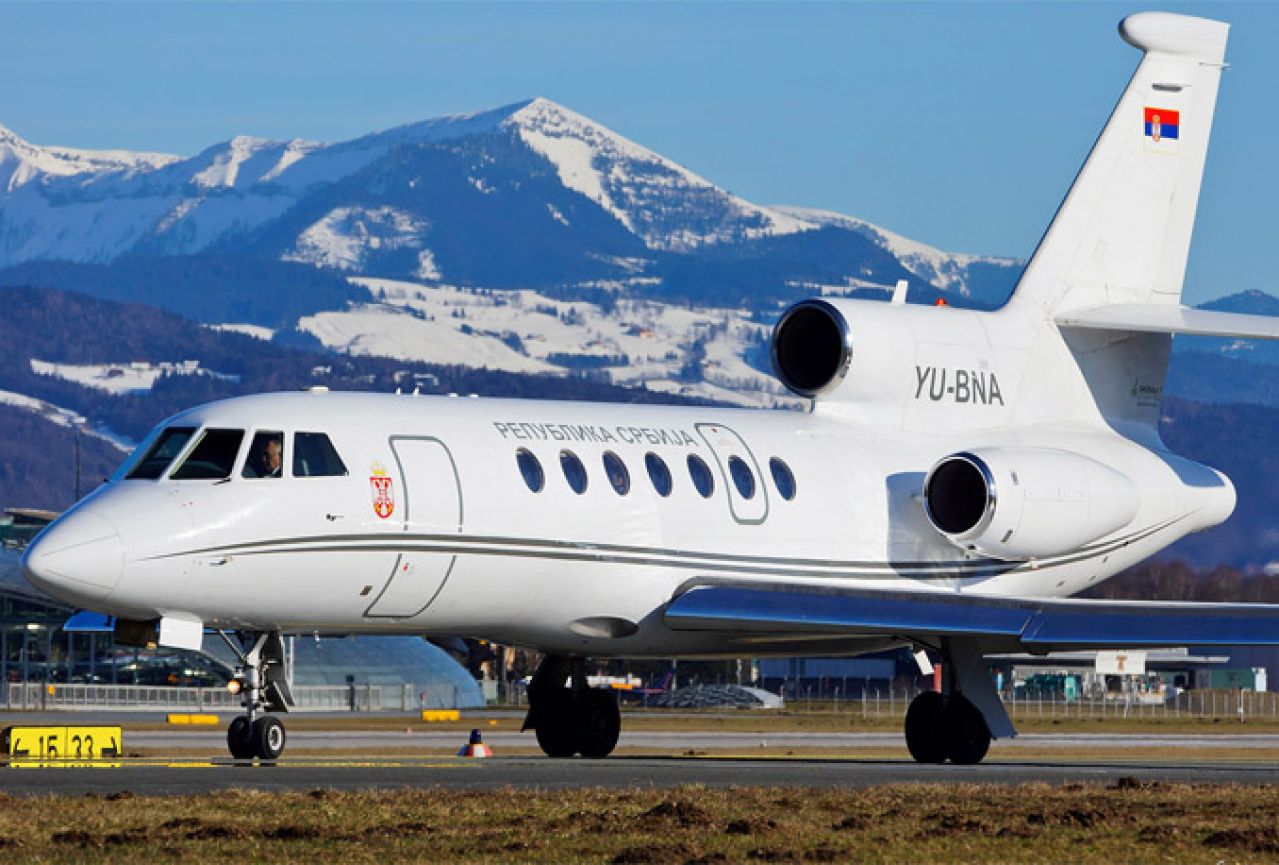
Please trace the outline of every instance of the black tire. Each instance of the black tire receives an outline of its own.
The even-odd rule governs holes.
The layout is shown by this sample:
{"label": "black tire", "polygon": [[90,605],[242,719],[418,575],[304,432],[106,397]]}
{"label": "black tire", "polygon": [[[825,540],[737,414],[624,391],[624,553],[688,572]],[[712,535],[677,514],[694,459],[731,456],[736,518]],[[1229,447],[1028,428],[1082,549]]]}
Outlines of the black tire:
{"label": "black tire", "polygon": [[265,715],[253,721],[251,739],[255,756],[262,760],[273,761],[279,758],[284,751],[287,737],[283,723],[273,715]]}
{"label": "black tire", "polygon": [[906,714],[904,729],[908,750],[915,761],[920,763],[937,764],[944,763],[948,756],[945,701],[941,694],[929,691],[921,693],[912,701]]}
{"label": "black tire", "polygon": [[535,733],[539,746],[546,756],[559,759],[572,757],[578,752],[577,737],[567,690],[553,696],[543,693],[540,705],[536,709]]}
{"label": "black tire", "polygon": [[255,756],[251,736],[251,730],[250,723],[245,716],[238,716],[232,720],[227,732],[227,744],[232,757],[237,760],[246,760],[251,759]]}
{"label": "black tire", "polygon": [[576,754],[576,744],[573,732],[569,726],[561,722],[550,725],[540,722],[535,731],[539,746],[547,757],[559,759],[570,758]]}
{"label": "black tire", "polygon": [[981,762],[987,754],[991,741],[989,728],[979,710],[964,696],[957,694],[947,698],[945,706],[945,752],[951,762],[958,765],[973,765]]}
{"label": "black tire", "polygon": [[581,694],[576,706],[575,719],[578,723],[578,749],[584,758],[597,759],[607,757],[615,748],[619,738],[621,722],[619,704],[614,691],[588,690]]}

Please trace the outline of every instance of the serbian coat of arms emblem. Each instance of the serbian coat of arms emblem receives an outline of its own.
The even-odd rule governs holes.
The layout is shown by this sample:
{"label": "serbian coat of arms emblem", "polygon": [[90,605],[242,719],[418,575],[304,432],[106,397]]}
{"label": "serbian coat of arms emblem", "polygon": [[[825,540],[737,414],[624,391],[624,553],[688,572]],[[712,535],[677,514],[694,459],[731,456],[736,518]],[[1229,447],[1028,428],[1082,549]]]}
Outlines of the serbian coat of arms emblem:
{"label": "serbian coat of arms emblem", "polygon": [[387,519],[392,515],[395,508],[393,481],[383,466],[376,463],[371,467],[370,481],[373,509],[378,518]]}

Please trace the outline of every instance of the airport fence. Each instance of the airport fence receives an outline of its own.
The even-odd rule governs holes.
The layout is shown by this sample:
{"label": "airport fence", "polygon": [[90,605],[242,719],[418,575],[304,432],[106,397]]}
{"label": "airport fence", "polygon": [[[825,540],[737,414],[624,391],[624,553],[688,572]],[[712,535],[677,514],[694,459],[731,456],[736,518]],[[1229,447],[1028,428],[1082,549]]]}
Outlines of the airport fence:
{"label": "airport fence", "polygon": [[[7,683],[1,703],[6,710],[92,710],[239,711],[241,698],[224,688],[89,684],[18,683]],[[385,685],[355,683],[351,685],[316,686],[296,686],[292,689],[295,700],[294,711],[414,711],[423,709],[459,708],[461,695],[455,686],[407,684]]]}
{"label": "airport fence", "polygon": [[[1180,719],[1205,718],[1244,721],[1248,719],[1279,719],[1279,692],[1232,689],[1183,690],[1175,695],[1133,692],[1069,699],[1060,694],[1001,695],[1009,715],[1015,720],[1036,718],[1059,719]],[[819,699],[800,688],[786,702],[787,710],[858,715],[865,719],[903,717],[919,689],[903,688],[880,690],[868,689],[849,699],[842,699],[838,690]]]}

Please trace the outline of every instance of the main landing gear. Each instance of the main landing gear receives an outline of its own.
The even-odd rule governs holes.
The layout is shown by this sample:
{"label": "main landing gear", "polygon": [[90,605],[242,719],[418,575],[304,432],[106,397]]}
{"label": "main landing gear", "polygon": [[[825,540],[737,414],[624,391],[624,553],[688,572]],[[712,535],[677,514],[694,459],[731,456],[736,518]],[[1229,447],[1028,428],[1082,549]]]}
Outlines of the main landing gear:
{"label": "main landing gear", "polygon": [[232,687],[240,693],[245,713],[232,721],[228,729],[227,742],[232,757],[239,760],[275,761],[284,752],[287,738],[283,722],[269,712],[287,712],[294,701],[290,689],[289,662],[280,632],[237,632],[238,640],[233,640],[226,632],[218,631],[239,661],[232,680]]}
{"label": "main landing gear", "polygon": [[1015,732],[985,666],[984,660],[974,640],[942,639],[940,650],[943,680],[941,693],[925,692],[918,695],[909,706],[905,720],[905,737],[909,752],[917,762],[940,764],[948,761],[954,764],[969,765],[979,763],[987,754],[992,738],[1012,736]]}
{"label": "main landing gear", "polygon": [[539,665],[528,687],[529,709],[522,729],[535,729],[538,744],[547,756],[565,758],[580,755],[587,758],[604,758],[613,751],[619,738],[621,722],[618,702],[614,692],[590,688],[587,682],[584,658],[547,655]]}
{"label": "main landing gear", "polygon": [[905,721],[905,734],[908,750],[916,762],[941,764],[948,760],[954,764],[967,765],[979,763],[987,753],[992,738],[981,714],[962,694],[955,693],[948,696],[938,692],[925,692],[918,695],[909,706]]}

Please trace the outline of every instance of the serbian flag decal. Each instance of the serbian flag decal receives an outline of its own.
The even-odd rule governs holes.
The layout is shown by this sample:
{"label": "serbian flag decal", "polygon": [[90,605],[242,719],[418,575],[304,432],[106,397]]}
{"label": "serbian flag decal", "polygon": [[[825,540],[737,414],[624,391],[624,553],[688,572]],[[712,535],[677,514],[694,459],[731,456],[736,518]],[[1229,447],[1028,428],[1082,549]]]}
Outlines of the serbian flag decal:
{"label": "serbian flag decal", "polygon": [[1176,152],[1179,143],[1180,117],[1180,112],[1176,110],[1153,107],[1144,107],[1144,133],[1146,142],[1150,149]]}

